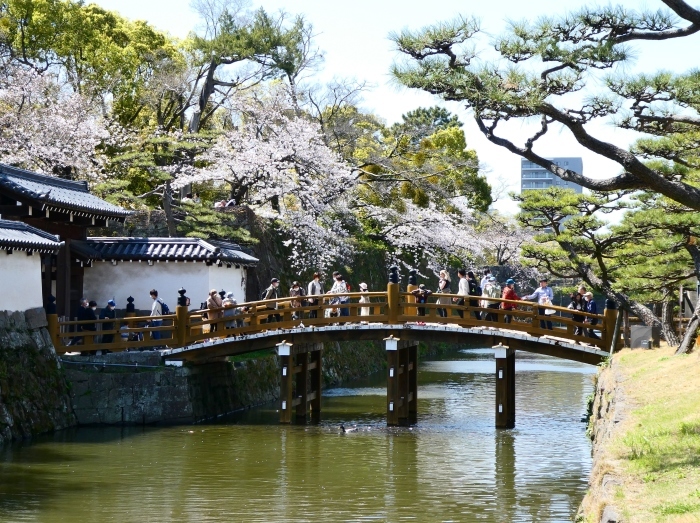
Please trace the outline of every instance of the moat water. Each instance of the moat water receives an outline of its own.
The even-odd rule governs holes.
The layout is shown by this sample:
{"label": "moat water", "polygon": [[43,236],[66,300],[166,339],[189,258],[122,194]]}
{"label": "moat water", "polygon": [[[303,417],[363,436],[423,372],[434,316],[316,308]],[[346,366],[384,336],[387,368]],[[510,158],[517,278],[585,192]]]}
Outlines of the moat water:
{"label": "moat water", "polygon": [[[215,423],[190,426],[80,428],[0,448],[0,522],[401,522],[571,522],[585,493],[591,464],[590,447],[582,420],[596,367],[520,352],[516,356],[516,429],[494,429],[494,351],[471,349],[451,353],[441,360],[419,363],[418,424],[410,428],[386,428],[386,383],[383,375],[324,391],[320,424],[280,426],[275,404],[256,408]],[[355,429],[343,434],[339,425]]]}

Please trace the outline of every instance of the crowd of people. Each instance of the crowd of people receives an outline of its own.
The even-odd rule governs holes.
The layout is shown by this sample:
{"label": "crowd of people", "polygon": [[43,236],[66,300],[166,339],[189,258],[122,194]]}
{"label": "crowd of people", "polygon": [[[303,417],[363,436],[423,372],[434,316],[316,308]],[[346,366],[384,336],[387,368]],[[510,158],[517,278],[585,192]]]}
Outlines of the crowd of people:
{"label": "crowd of people", "polygon": [[[553,330],[551,318],[556,312],[553,307],[554,294],[546,278],[541,278],[538,287],[531,294],[519,297],[515,289],[515,281],[509,277],[502,288],[488,268],[483,270],[479,282],[474,272],[463,269],[458,269],[457,297],[439,296],[445,294],[453,294],[452,284],[448,270],[440,271],[438,285],[434,292],[421,283],[412,293],[415,299],[418,316],[426,316],[426,304],[430,296],[437,295],[436,304],[443,305],[451,301],[458,305],[469,304],[470,308],[487,309],[470,311],[477,320],[499,322],[499,314],[494,311],[501,308],[504,323],[511,323],[519,301],[533,301],[537,303],[539,316],[546,318],[540,320],[540,329]],[[324,309],[326,316],[342,318],[350,316],[350,300],[351,286],[339,272],[332,273],[332,286],[326,291],[321,273],[314,273],[312,280],[303,286],[299,281],[293,281],[287,296],[282,296],[279,278],[272,278],[268,287],[263,290],[260,299],[271,301],[266,305],[270,312],[263,321],[269,323],[282,321],[279,299],[288,296],[293,320],[304,319],[303,307],[319,305],[321,299],[333,306]],[[244,313],[249,311],[248,306],[239,306],[232,292],[218,291],[212,288],[202,306],[205,311],[203,317],[209,326],[209,332],[216,333],[222,323],[226,329],[244,326]],[[600,339],[595,330],[598,319],[581,313],[597,314],[597,306],[592,293],[582,285],[570,297],[569,309],[573,320],[581,325],[575,325],[574,335]],[[81,323],[77,325],[77,331],[97,335],[97,320],[116,320],[116,303],[112,298],[98,314],[96,302],[82,298],[77,318]],[[147,326],[162,327],[162,316],[170,313],[169,308],[158,295],[156,288],[149,292],[152,302]],[[359,283],[359,316],[371,316],[369,289],[367,283]],[[100,330],[108,332],[101,335],[101,343],[113,343],[116,321],[102,321]],[[143,334],[130,333],[127,324],[120,327],[122,340],[134,336],[143,339]],[[437,311],[440,318],[448,317],[448,308],[438,307]],[[319,309],[306,310],[307,318],[317,318]],[[83,336],[75,336],[69,344],[75,345],[83,343]],[[151,339],[161,340],[161,331],[151,330]],[[458,308],[457,313],[463,318],[465,309]]]}
{"label": "crowd of people", "polygon": [[[460,268],[457,273],[459,279],[455,293],[460,297],[437,297],[435,304],[446,304],[450,300],[458,305],[464,305],[468,301],[470,308],[495,309],[493,311],[471,310],[476,320],[499,322],[499,314],[495,310],[500,309],[509,313],[503,314],[503,321],[510,324],[513,320],[514,312],[518,307],[517,301],[533,301],[538,304],[538,315],[546,318],[540,320],[540,329],[553,330],[552,316],[558,312],[553,308],[554,294],[546,278],[541,278],[538,287],[530,294],[520,297],[515,290],[516,282],[511,278],[507,279],[502,288],[495,277],[488,268],[483,270],[479,281],[473,271]],[[349,317],[348,294],[352,289],[339,272],[335,271],[332,276],[332,286],[326,294],[320,273],[315,273],[312,279],[305,287],[295,280],[289,291],[290,305],[293,310],[309,305],[317,305],[321,299],[326,299],[334,307],[326,309],[328,316]],[[597,306],[592,293],[586,290],[585,286],[581,285],[576,293],[571,294],[571,302],[568,307],[572,312],[572,318],[575,322],[588,324],[586,326],[576,325],[574,334],[599,339],[594,329],[598,322],[597,318],[575,313],[579,312],[597,314]],[[426,307],[421,305],[427,303],[430,295],[453,294],[452,284],[448,270],[442,270],[439,274],[439,282],[435,291],[428,289],[425,284],[420,284],[413,292],[419,316],[426,316]],[[276,300],[282,298],[279,278],[273,278],[269,286],[262,293],[261,300]],[[267,307],[274,311],[267,318],[268,322],[280,321],[279,302],[273,302]],[[360,316],[370,316],[370,306],[360,307]],[[364,294],[369,293],[367,283],[359,283],[359,292]],[[438,315],[443,318],[448,316],[447,308],[438,307]],[[303,311],[294,311],[292,315],[293,319],[302,319]],[[370,302],[369,296],[361,296],[358,303],[366,304]],[[308,318],[317,318],[318,310],[309,310]],[[457,313],[464,318],[464,309],[458,309]],[[332,295],[321,298],[323,294]]]}

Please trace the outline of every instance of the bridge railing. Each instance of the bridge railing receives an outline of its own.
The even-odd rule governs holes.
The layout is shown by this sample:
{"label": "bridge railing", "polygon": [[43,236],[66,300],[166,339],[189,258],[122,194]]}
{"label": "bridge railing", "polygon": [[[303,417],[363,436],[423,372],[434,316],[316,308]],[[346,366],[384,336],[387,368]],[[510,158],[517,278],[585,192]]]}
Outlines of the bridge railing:
{"label": "bridge railing", "polygon": [[[554,311],[554,315],[540,314],[541,306],[533,302],[448,294],[433,294],[427,303],[415,303],[415,296],[407,292],[400,292],[397,284],[389,283],[387,291],[366,293],[350,292],[342,295],[348,299],[348,303],[335,303],[341,295],[329,294],[314,297],[282,298],[242,303],[234,307],[189,311],[187,307],[178,306],[175,314],[153,317],[138,317],[82,321],[59,321],[55,315],[49,315],[49,329],[57,352],[106,350],[117,351],[163,346],[174,348],[208,340],[249,335],[275,329],[289,329],[301,326],[326,326],[336,324],[381,323],[385,324],[438,323],[463,327],[492,327],[523,332],[535,336],[551,336],[594,345],[606,351],[610,350],[617,310],[603,315],[595,315],[556,306],[546,306],[547,312]],[[113,323],[113,328],[108,330],[74,332],[78,325]],[[590,327],[600,332],[600,340],[585,335]],[[153,327],[147,321],[162,320],[163,326]],[[104,344],[105,335],[113,335],[113,341]],[[554,325],[552,331],[545,327],[550,320]],[[513,310],[505,310],[502,305],[517,307]],[[154,332],[159,332],[161,339],[153,339]],[[585,321],[575,321],[571,315],[580,317]],[[359,303],[360,298],[367,299],[370,303]],[[579,327],[584,334],[574,334]],[[490,304],[498,307],[483,307]]]}
{"label": "bridge railing", "polygon": [[[129,349],[141,349],[167,345],[176,342],[176,313],[158,316],[129,317],[110,319],[59,321],[56,315],[47,315],[49,331],[57,353],[100,350],[121,351]],[[161,321],[162,325],[156,326],[152,325],[152,321]],[[153,339],[154,332],[159,332],[160,339]],[[107,342],[110,336],[112,341]]]}
{"label": "bridge railing", "polygon": [[[402,323],[415,321],[434,322],[458,325],[464,327],[494,327],[525,332],[537,336],[548,335],[591,344],[605,350],[609,350],[608,337],[608,324],[605,315],[587,313],[553,305],[544,307],[535,302],[478,296],[465,296],[453,294],[433,294],[429,303],[421,304],[412,302],[412,293],[400,293],[400,302],[401,310],[397,319]],[[600,332],[600,341],[585,334],[589,328]],[[540,321],[552,323],[553,330],[542,328]],[[541,308],[552,314],[540,314]],[[581,321],[574,320],[572,316],[581,317]],[[583,334],[575,334],[577,327]],[[490,304],[497,305],[497,308],[485,306]],[[515,307],[511,310],[502,306]]]}

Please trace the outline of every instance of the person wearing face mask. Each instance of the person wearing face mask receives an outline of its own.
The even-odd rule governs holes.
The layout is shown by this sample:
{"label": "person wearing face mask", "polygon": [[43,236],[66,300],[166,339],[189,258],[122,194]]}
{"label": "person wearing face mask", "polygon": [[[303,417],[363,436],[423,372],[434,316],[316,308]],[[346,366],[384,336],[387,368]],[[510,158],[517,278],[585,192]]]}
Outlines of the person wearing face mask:
{"label": "person wearing face mask", "polygon": [[[114,300],[109,300],[106,307],[100,312],[99,318],[100,320],[109,319],[116,319],[116,304]],[[114,322],[103,322],[102,325],[102,331],[109,331],[114,330]],[[114,340],[114,334],[103,334],[102,337],[102,343],[112,343]]]}

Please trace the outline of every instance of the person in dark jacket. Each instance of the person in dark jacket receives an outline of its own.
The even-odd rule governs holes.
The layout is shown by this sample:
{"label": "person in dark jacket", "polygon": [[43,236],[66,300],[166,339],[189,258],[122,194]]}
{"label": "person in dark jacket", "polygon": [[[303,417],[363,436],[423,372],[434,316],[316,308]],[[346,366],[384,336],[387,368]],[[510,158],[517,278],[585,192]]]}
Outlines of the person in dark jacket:
{"label": "person in dark jacket", "polygon": [[[575,314],[576,310],[580,312],[586,310],[586,305],[581,294],[577,292],[573,292],[570,296],[571,301],[567,308],[572,310],[572,319],[574,322],[583,323],[585,319],[584,316]],[[574,331],[575,329],[574,335],[584,335],[584,327],[576,325]]]}
{"label": "person in dark jacket", "polygon": [[[100,312],[99,318],[100,320],[109,319],[116,319],[116,304],[114,300],[109,300],[106,307]],[[114,322],[103,322],[102,325],[102,331],[109,331],[114,330],[115,325]],[[103,334],[102,337],[102,343],[112,343],[114,340],[114,334]]]}
{"label": "person in dark jacket", "polygon": [[[597,306],[593,298],[593,294],[589,291],[584,294],[584,298],[586,302],[586,312],[593,314],[597,314]],[[587,328],[587,336],[594,339],[600,339],[598,335],[595,333],[593,328]],[[585,322],[594,327],[598,322],[597,318],[593,318],[587,317]]]}
{"label": "person in dark jacket", "polygon": [[[481,288],[476,280],[475,274],[471,270],[467,272],[467,277],[469,293],[470,296],[481,296]],[[474,299],[470,299],[469,302],[470,307],[479,308],[479,300]],[[477,310],[474,310],[473,313],[476,319],[479,320],[481,319],[481,312]]]}
{"label": "person in dark jacket", "polygon": [[[265,291],[263,298],[263,300],[272,300],[280,298],[279,285],[279,278],[272,278],[270,285]],[[267,318],[266,323],[277,322],[281,322],[282,319],[280,313],[269,314]],[[276,302],[271,304],[267,304],[267,309],[276,311],[280,305]]]}
{"label": "person in dark jacket", "polygon": [[[432,291],[426,288],[424,284],[420,284],[418,289],[413,290],[412,293],[415,297],[416,303],[419,304],[424,304],[428,301],[428,297],[432,294]],[[419,316],[426,316],[426,307],[418,307],[417,310]],[[424,322],[418,322],[418,324],[424,324]]]}

